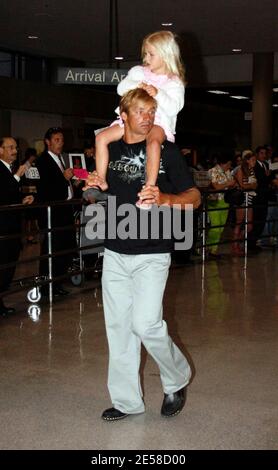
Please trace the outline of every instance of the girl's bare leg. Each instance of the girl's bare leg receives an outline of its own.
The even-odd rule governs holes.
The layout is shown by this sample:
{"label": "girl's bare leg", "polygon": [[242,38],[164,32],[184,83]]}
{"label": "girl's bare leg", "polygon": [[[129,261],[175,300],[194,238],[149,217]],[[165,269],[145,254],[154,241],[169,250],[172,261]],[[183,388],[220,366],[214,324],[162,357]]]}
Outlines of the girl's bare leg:
{"label": "girl's bare leg", "polygon": [[155,125],[150,132],[147,137],[147,150],[146,173],[146,180],[145,185],[156,185],[156,183],[159,171],[161,154],[161,144],[165,141],[166,137],[164,130],[159,126]]}
{"label": "girl's bare leg", "polygon": [[120,140],[124,134],[124,129],[118,125],[113,125],[97,134],[96,139],[96,170],[99,176],[103,181],[99,188],[103,191],[107,190],[108,186],[106,179],[108,165],[109,159],[108,145],[112,142]]}

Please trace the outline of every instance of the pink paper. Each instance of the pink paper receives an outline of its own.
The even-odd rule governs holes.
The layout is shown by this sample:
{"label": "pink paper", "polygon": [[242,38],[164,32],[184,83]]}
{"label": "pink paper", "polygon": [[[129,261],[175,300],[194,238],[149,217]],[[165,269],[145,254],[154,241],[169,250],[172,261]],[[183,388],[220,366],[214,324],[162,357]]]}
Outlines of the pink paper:
{"label": "pink paper", "polygon": [[76,176],[79,179],[86,180],[89,174],[89,172],[85,169],[73,169],[73,173],[75,177]]}

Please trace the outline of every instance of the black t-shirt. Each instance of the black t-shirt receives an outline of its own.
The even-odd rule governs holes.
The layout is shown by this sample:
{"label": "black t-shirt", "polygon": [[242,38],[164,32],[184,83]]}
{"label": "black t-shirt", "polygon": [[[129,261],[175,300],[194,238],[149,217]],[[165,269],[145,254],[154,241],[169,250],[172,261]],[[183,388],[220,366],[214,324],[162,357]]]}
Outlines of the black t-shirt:
{"label": "black t-shirt", "polygon": [[[122,140],[109,144],[109,158],[108,175],[109,193],[114,196],[113,203],[118,213],[114,218],[113,211],[108,211],[106,229],[105,247],[116,252],[126,254],[137,254],[166,253],[172,251],[173,245],[173,240],[163,233],[162,213],[160,214],[159,235],[157,239],[151,238],[151,219],[153,211],[157,210],[157,206],[148,211],[136,208],[135,204],[138,199],[138,193],[141,189],[144,182],[145,175],[146,141],[133,144],[128,144]],[[161,147],[161,159],[157,184],[162,193],[177,194],[195,186],[185,161],[176,145],[166,141]],[[125,218],[127,230],[133,233],[126,239],[121,239],[118,232],[119,224]],[[118,214],[119,207],[124,204],[129,204],[133,205],[132,209],[136,214],[135,218],[129,218],[129,210],[123,215]],[[115,218],[116,220],[117,229],[113,230]],[[142,225],[148,227],[147,232],[143,228],[142,234]]]}

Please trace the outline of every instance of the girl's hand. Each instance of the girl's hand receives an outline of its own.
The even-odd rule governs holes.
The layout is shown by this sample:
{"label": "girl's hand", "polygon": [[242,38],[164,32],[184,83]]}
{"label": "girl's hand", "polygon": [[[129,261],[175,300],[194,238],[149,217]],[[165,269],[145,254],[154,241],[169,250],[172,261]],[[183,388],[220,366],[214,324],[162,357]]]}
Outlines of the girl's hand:
{"label": "girl's hand", "polygon": [[138,85],[138,88],[141,88],[145,90],[151,97],[155,97],[158,92],[158,89],[152,85],[148,84],[144,82],[143,82]]}
{"label": "girl's hand", "polygon": [[158,89],[154,87],[156,86],[150,85],[146,84],[148,83],[143,82],[138,85],[138,88],[143,88],[148,94],[154,98],[157,94],[158,93]]}
{"label": "girl's hand", "polygon": [[148,85],[144,88],[145,90],[151,97],[155,97],[157,95],[158,91],[158,89],[152,85]]}

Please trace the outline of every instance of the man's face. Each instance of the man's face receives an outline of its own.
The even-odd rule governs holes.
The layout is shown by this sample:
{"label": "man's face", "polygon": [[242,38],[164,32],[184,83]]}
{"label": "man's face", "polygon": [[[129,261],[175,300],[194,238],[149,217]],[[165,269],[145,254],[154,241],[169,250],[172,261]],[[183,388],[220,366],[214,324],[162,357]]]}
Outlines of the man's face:
{"label": "man's face", "polygon": [[90,158],[95,158],[95,147],[89,147],[91,148],[86,148],[84,151],[85,157]]}
{"label": "man's face", "polygon": [[249,168],[254,168],[256,164],[256,156],[254,155],[248,160],[248,164]]}
{"label": "man's face", "polygon": [[222,167],[225,172],[231,169],[231,165],[232,163],[233,162],[229,161],[228,162],[221,165]]}
{"label": "man's face", "polygon": [[141,137],[145,137],[150,131],[153,126],[156,109],[155,105],[150,102],[145,102],[141,100],[136,100],[130,107],[128,113],[122,112],[121,116],[125,124],[125,130],[135,136]]}
{"label": "man's face", "polygon": [[262,149],[258,152],[257,157],[259,161],[265,161],[266,159],[266,149]]}
{"label": "man's face", "polygon": [[17,154],[17,145],[16,141],[12,138],[6,138],[3,144],[1,148],[0,146],[0,158],[4,161],[10,165],[11,164],[16,160]]}
{"label": "man's face", "polygon": [[50,139],[46,139],[46,143],[49,151],[53,152],[55,155],[59,155],[62,153],[64,142],[64,138],[62,133],[59,132],[51,135]]}

